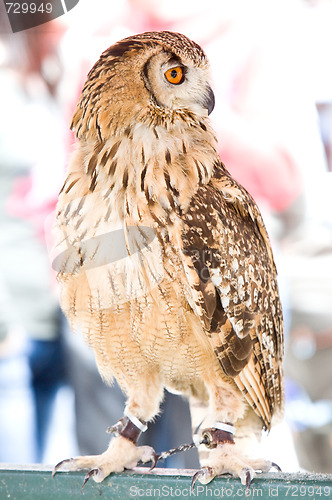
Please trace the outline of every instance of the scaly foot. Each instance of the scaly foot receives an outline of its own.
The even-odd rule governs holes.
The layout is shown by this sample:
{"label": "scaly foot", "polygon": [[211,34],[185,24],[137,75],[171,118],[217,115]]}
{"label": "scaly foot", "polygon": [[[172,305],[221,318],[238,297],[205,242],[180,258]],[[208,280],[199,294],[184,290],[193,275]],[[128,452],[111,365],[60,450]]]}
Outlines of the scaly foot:
{"label": "scaly foot", "polygon": [[62,461],[56,465],[53,471],[53,477],[58,470],[71,471],[76,471],[84,469],[89,469],[84,481],[83,487],[91,477],[97,482],[100,482],[112,472],[121,472],[125,469],[130,469],[136,466],[140,462],[146,463],[152,461],[152,469],[156,462],[156,455],[152,447],[148,446],[142,446],[138,447],[133,443],[127,439],[120,436],[112,439],[108,448],[102,455],[81,456],[76,458],[67,459]]}
{"label": "scaly foot", "polygon": [[207,484],[215,477],[219,475],[228,473],[240,478],[242,484],[249,488],[252,480],[256,476],[256,472],[267,472],[273,467],[281,470],[279,466],[272,462],[261,459],[251,459],[240,453],[233,444],[224,444],[211,451],[206,465],[202,467],[202,469],[196,472],[192,479],[192,487],[193,489],[197,480],[202,484]]}

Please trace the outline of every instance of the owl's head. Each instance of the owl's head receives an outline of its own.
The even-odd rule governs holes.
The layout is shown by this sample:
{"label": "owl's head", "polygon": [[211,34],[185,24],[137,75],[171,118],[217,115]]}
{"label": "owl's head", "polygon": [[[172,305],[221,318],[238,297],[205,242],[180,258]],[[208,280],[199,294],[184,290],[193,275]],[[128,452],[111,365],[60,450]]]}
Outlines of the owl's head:
{"label": "owl's head", "polygon": [[214,95],[209,83],[209,67],[207,58],[200,46],[182,34],[164,31],[143,33],[119,41],[104,52],[89,73],[73,118],[72,126],[78,137],[88,137],[97,133],[100,139],[106,138],[110,133],[140,121],[166,126],[187,115],[201,119],[210,114],[214,106]]}

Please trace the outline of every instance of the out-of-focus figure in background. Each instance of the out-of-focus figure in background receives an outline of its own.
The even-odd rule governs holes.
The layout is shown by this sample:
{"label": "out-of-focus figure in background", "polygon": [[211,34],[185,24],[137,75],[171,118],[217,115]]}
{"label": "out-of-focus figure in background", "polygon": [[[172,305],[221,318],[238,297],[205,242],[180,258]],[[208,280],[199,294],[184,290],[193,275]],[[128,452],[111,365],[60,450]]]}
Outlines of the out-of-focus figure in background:
{"label": "out-of-focus figure in background", "polygon": [[54,25],[51,32],[41,27],[12,34],[1,1],[0,32],[0,184],[0,417],[0,461],[23,463],[42,462],[48,433],[48,428],[57,391],[64,379],[64,356],[60,332],[60,313],[53,278],[53,284],[44,237],[44,219],[54,205],[64,163],[64,141],[61,133],[63,125],[55,98],[55,91],[60,72],[55,54],[61,32]]}
{"label": "out-of-focus figure in background", "polygon": [[[306,36],[302,37],[303,49],[308,64],[307,83],[311,88],[317,105],[321,134],[328,162],[328,171],[318,172],[316,162],[309,167],[305,180],[307,206],[306,217],[297,230],[287,235],[283,242],[282,253],[284,260],[284,270],[289,279],[291,306],[291,322],[288,348],[286,352],[286,372],[289,378],[288,390],[289,394],[286,415],[293,424],[295,446],[301,467],[310,471],[332,473],[332,271],[332,75],[331,59],[332,43],[332,2],[328,0],[310,0],[304,3],[304,27]],[[312,138],[308,138],[309,146]]]}

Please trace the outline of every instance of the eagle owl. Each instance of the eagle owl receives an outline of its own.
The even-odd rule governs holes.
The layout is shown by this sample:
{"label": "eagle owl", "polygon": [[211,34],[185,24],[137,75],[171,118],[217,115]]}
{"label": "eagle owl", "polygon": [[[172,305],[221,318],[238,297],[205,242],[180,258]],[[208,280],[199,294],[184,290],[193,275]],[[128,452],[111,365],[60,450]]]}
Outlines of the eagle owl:
{"label": "eagle owl", "polygon": [[249,486],[256,471],[268,471],[274,463],[250,456],[251,447],[264,428],[270,429],[272,417],[282,414],[283,403],[283,324],[274,261],[268,236],[258,208],[248,192],[231,177],[217,154],[217,141],[208,118],[214,106],[214,95],[209,83],[209,65],[203,49],[184,35],[165,31],[144,33],[119,41],[104,52],[89,73],[70,125],[78,140],[58,202],[56,224],[56,257],[53,262],[58,272],[61,305],[73,330],[81,331],[94,351],[98,368],[103,379],[110,384],[115,377],[127,397],[124,416],[113,428],[115,434],[104,454],[65,460],[55,467],[68,470],[89,469],[87,476],[99,482],[112,472],[134,467],[139,462],[155,461],[155,452],[150,446],[137,446],[138,437],[158,413],[165,387],[189,398],[196,435],[201,451],[201,469],[194,478],[205,484],[219,474],[230,473]]}

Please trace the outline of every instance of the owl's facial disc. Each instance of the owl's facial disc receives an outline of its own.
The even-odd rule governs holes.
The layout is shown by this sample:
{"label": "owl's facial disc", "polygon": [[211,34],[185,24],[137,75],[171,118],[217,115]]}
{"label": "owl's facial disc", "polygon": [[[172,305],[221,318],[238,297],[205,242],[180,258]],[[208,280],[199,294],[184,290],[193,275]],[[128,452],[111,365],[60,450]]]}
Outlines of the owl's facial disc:
{"label": "owl's facial disc", "polygon": [[207,65],[200,67],[192,64],[166,52],[162,52],[152,57],[147,62],[144,74],[146,84],[153,100],[158,106],[173,109],[187,109],[201,116],[206,116],[212,112],[215,103],[214,94],[208,81],[208,76]]}

